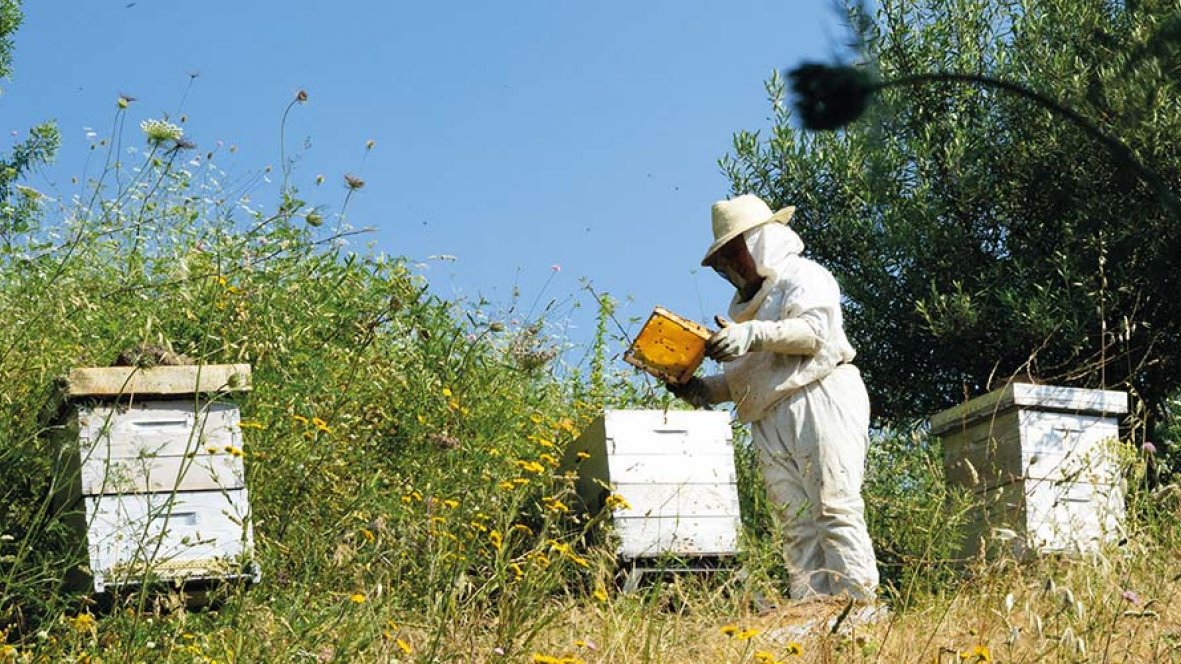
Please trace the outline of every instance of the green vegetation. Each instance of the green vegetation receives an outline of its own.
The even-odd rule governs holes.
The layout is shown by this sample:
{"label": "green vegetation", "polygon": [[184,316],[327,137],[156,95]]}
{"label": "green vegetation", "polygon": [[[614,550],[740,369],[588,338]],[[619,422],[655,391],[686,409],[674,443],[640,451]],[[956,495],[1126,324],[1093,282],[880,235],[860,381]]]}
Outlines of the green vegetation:
{"label": "green vegetation", "polygon": [[[975,84],[938,82],[883,88],[869,110],[871,117],[840,132],[812,133],[796,128],[783,100],[784,82],[777,74],[767,83],[776,113],[770,133],[737,133],[732,154],[721,162],[736,191],[752,191],[772,201],[799,206],[796,223],[813,253],[834,269],[851,301],[849,327],[879,415],[890,420],[928,413],[1016,377],[1031,376],[1043,382],[1130,389],[1145,407],[1140,414],[1150,433],[1180,385],[1181,285],[1172,266],[1181,251],[1181,221],[1128,163],[1114,158],[1108,146],[1026,98]],[[1173,192],[1181,190],[1181,162],[1174,146],[1181,127],[1181,44],[1177,3],[1165,1],[1114,3],[1101,0],[980,2],[976,0],[883,0],[875,21],[850,3],[863,33],[866,65],[886,82],[937,72],[987,76],[1019,84],[1065,106],[1122,143]],[[852,95],[826,112],[857,111],[859,96]],[[833,81],[831,85],[857,88],[858,80]]]}

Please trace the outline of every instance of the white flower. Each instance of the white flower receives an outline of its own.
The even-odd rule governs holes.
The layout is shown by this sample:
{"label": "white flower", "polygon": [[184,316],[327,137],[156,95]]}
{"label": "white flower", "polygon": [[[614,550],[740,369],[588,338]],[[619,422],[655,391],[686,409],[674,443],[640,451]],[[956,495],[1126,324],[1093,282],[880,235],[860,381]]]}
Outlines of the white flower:
{"label": "white flower", "polygon": [[153,119],[143,121],[140,126],[147,137],[149,144],[155,145],[159,145],[166,142],[179,140],[183,135],[183,128],[163,120],[157,120]]}

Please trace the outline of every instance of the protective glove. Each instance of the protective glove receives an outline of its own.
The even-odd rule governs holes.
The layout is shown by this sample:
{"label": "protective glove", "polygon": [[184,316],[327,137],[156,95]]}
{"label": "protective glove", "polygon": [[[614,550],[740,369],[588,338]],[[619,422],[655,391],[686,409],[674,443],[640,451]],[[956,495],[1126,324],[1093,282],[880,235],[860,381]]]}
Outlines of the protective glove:
{"label": "protective glove", "polygon": [[719,362],[728,362],[749,352],[755,339],[755,328],[751,322],[727,323],[707,341],[705,351],[707,356]]}
{"label": "protective glove", "polygon": [[673,394],[696,408],[702,408],[714,404],[729,400],[729,388],[723,376],[717,375],[704,378],[691,377],[685,384],[677,385],[669,383],[665,384],[666,389]]}
{"label": "protective glove", "polygon": [[780,321],[751,321],[740,323],[731,323],[720,317],[714,317],[721,329],[710,338],[706,345],[706,355],[720,362],[727,362],[753,351],[766,351],[789,355],[811,356],[819,352],[823,339],[808,322],[801,318],[792,318]]}

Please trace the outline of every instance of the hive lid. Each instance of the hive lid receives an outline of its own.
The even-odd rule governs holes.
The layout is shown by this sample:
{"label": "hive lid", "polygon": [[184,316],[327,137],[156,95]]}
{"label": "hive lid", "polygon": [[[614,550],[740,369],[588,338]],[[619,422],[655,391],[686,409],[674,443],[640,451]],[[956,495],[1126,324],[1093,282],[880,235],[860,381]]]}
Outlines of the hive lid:
{"label": "hive lid", "polygon": [[973,399],[930,417],[931,434],[940,435],[986,417],[991,417],[1014,407],[1019,407],[1042,410],[1113,416],[1127,413],[1127,393],[1121,391],[1088,389],[1025,383],[1011,383],[1003,388]]}
{"label": "hive lid", "polygon": [[222,365],[199,365],[157,366],[148,368],[130,367],[110,367],[80,368],[71,370],[66,380],[66,394],[71,397],[112,397],[142,395],[180,395],[219,392],[243,392],[251,390],[251,366],[247,364],[226,364]]}
{"label": "hive lid", "polygon": [[623,357],[624,361],[670,383],[682,384],[688,381],[705,358],[705,343],[713,335],[708,328],[657,306]]}

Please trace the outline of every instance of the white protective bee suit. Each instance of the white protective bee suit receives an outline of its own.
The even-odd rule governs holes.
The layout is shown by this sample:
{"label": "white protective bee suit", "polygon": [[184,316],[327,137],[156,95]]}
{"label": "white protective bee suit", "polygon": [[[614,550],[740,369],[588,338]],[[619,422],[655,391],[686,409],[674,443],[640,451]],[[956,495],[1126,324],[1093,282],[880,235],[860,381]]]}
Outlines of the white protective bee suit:
{"label": "white protective bee suit", "polygon": [[804,245],[796,233],[782,223],[765,223],[742,234],[764,284],[748,302],[737,293],[728,310],[734,322],[728,334],[738,341],[738,356],[724,363],[724,373],[703,379],[708,402],[735,401],[738,419],[750,423],[769,497],[776,507],[786,531],[785,558],[791,574],[792,598],[845,593],[868,600],[879,582],[875,558],[866,527],[861,492],[868,441],[869,401],[858,369],[850,363],[855,354],[844,333],[838,284],[826,269],[800,255]]}

